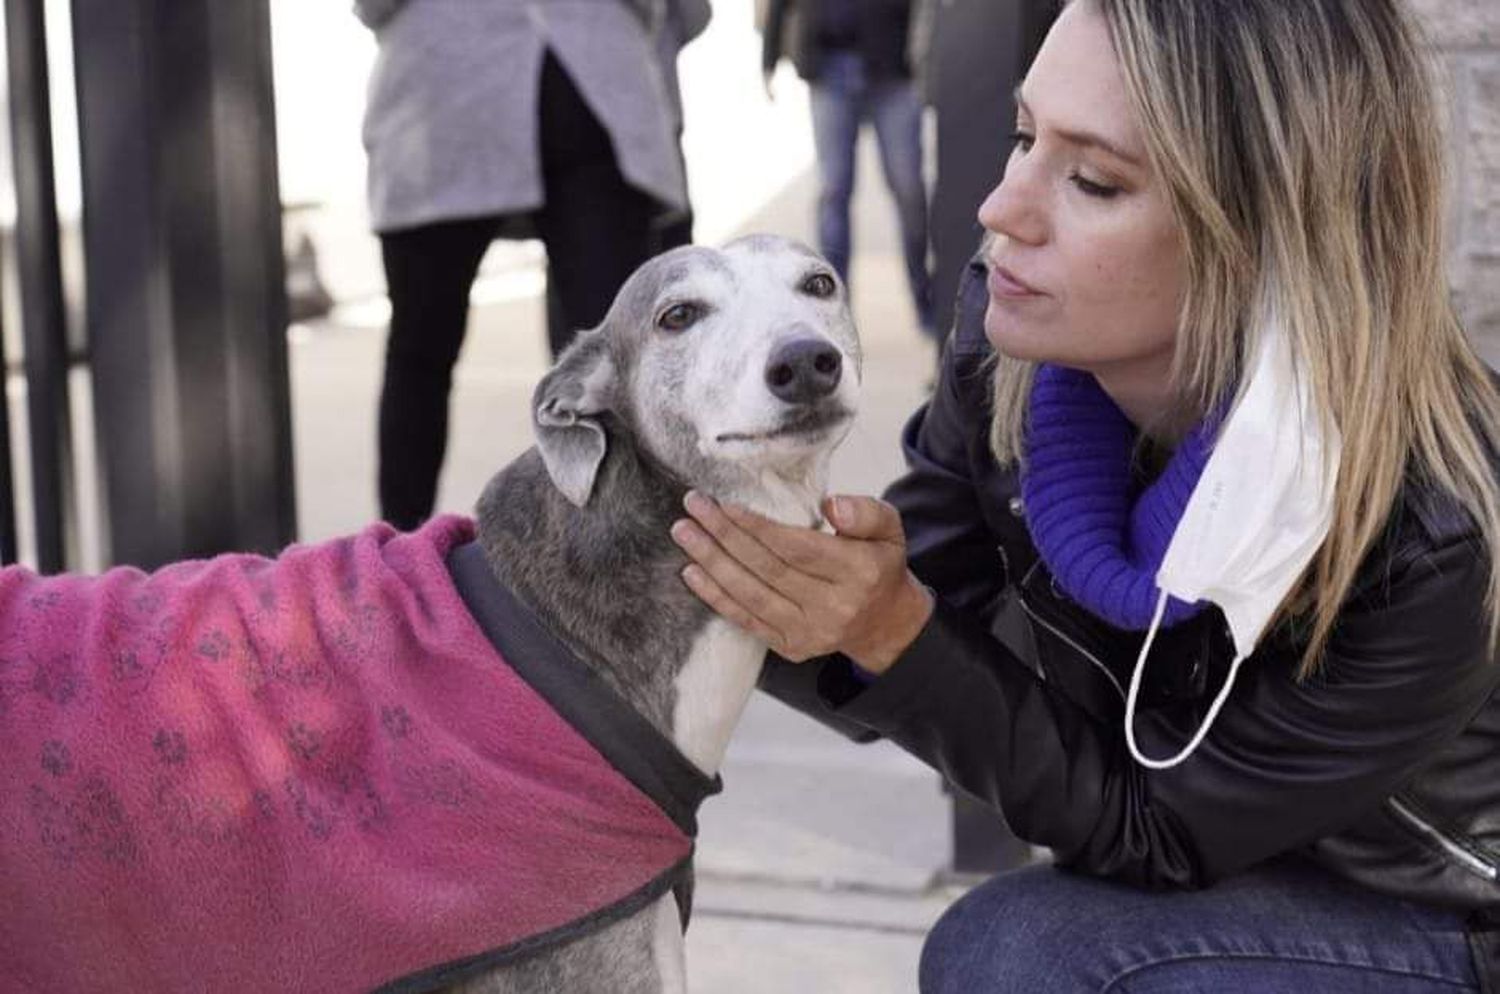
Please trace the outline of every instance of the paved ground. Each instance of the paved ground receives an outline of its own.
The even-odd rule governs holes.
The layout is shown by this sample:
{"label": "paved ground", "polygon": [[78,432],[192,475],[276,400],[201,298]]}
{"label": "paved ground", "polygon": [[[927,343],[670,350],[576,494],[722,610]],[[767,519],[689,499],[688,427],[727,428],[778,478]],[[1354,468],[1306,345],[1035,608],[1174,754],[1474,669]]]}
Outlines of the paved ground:
{"label": "paved ground", "polygon": [[[889,745],[856,747],[769,699],[755,699],[733,743],[723,771],[727,789],[702,811],[697,909],[688,944],[693,989],[724,994],[809,991],[873,994],[914,990],[921,936],[959,890],[944,877],[950,854],[948,807],[935,775]],[[374,419],[384,335],[382,298],[355,294],[326,321],[293,330],[291,357],[301,537],[314,540],[354,529],[374,517]],[[536,254],[514,246],[499,246],[488,261],[454,391],[450,450],[440,495],[442,509],[466,511],[492,471],[531,444],[526,400],[546,365]],[[897,437],[902,421],[921,400],[935,357],[915,331],[891,221],[892,209],[867,148],[856,212],[855,308],[867,352],[861,418],[835,462],[836,487],[877,493],[901,468]],[[325,257],[346,269],[341,285],[358,286],[374,263],[373,242],[350,218],[309,218]],[[808,240],[813,180],[803,174],[742,227],[746,231],[776,231]]]}

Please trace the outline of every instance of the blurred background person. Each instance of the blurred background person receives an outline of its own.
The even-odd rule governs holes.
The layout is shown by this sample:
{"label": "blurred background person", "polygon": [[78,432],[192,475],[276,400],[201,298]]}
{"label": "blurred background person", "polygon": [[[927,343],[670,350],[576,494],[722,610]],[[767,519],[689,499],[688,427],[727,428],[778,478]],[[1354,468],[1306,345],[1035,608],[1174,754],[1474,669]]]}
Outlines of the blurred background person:
{"label": "blurred background person", "polygon": [[469,292],[488,245],[496,237],[539,237],[545,246],[552,290],[548,335],[555,356],[577,330],[598,324],[625,278],[681,227],[689,214],[679,136],[682,112],[662,60],[706,24],[706,11],[685,18],[686,4],[647,0],[356,0],[355,13],[375,32],[379,49],[370,80],[363,136],[369,159],[368,194],[372,227],[380,238],[391,316],[379,410],[377,483],[382,517],[403,530],[414,527],[431,514],[447,441],[449,391],[467,320]]}
{"label": "blurred background person", "polygon": [[865,122],[874,126],[886,182],[896,202],[908,281],[918,321],[924,334],[938,342],[928,257],[928,203],[923,176],[922,103],[913,75],[911,54],[913,0],[768,0],[764,8],[762,71],[770,95],[770,77],[784,56],[809,85],[813,128],[820,182],[816,224],[820,249],[847,283],[852,246],[850,203],[854,191],[857,139]]}
{"label": "blurred background person", "polygon": [[[660,25],[655,34],[664,79],[672,113],[673,126],[680,154],[684,117],[677,63],[681,49],[705,30],[713,14],[709,0],[664,0]],[[681,210],[663,210],[654,220],[650,237],[651,255],[693,242],[693,214],[690,199]],[[557,281],[549,280],[546,293],[549,337],[556,338],[559,331],[569,337],[577,328],[568,328]]]}

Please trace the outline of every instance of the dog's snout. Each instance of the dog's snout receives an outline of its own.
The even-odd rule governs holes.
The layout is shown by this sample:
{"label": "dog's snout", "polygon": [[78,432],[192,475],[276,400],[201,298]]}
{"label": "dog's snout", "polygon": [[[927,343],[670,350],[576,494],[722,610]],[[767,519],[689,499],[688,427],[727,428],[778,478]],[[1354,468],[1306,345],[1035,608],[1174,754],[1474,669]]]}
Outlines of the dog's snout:
{"label": "dog's snout", "polygon": [[816,339],[798,339],[778,346],[771,355],[765,370],[765,380],[772,394],[787,403],[808,403],[822,398],[833,392],[839,384],[842,372],[842,356],[838,349],[827,341]]}

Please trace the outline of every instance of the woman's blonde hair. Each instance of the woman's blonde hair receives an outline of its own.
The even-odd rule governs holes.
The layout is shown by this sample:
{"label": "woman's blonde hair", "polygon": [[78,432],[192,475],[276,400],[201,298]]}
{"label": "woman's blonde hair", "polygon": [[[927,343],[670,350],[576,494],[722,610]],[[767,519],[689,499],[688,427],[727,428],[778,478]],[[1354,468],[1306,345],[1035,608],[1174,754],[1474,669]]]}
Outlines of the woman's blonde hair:
{"label": "woman's blonde hair", "polygon": [[[1192,422],[1233,389],[1269,308],[1279,313],[1322,415],[1342,433],[1343,448],[1332,528],[1296,595],[1282,606],[1311,622],[1300,675],[1314,671],[1362,561],[1385,527],[1405,481],[1416,479],[1450,492],[1474,516],[1492,563],[1500,562],[1500,501],[1490,459],[1500,435],[1500,403],[1486,367],[1475,355],[1454,313],[1445,277],[1445,193],[1443,117],[1424,39],[1396,0],[1075,0],[1089,4],[1105,18],[1148,149],[1182,234],[1189,281],[1173,368],[1176,422]],[[1003,464],[1020,460],[1033,366],[1001,356],[996,367],[992,446]],[[1490,641],[1500,633],[1500,570],[1489,570]]]}

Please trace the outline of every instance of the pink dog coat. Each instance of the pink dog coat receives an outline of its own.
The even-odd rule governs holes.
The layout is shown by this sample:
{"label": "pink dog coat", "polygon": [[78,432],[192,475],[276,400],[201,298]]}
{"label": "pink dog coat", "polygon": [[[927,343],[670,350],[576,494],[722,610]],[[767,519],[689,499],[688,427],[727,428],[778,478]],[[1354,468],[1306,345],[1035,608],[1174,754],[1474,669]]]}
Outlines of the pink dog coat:
{"label": "pink dog coat", "polygon": [[[151,574],[120,567],[96,577],[41,577],[16,566],[0,573],[0,990],[20,992],[428,990],[585,932],[654,900],[680,879],[691,855],[692,814],[646,796],[503,659],[487,626],[477,622],[449,572],[448,555],[473,536],[470,521],[446,516],[407,536],[380,525],[322,546],[292,546],[276,560],[237,554],[169,566]],[[562,682],[589,683],[581,664],[565,672]]]}

